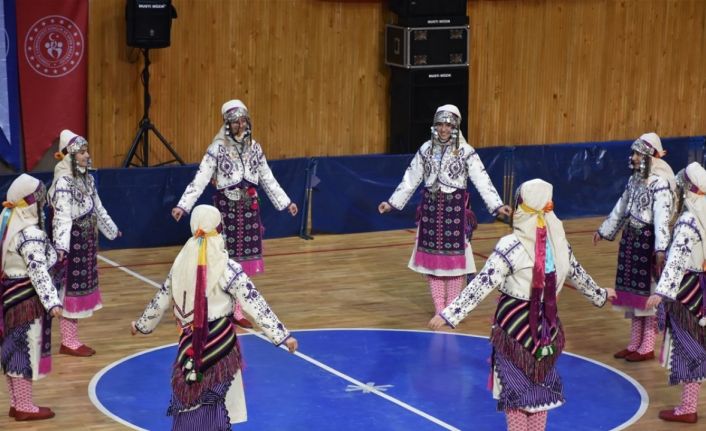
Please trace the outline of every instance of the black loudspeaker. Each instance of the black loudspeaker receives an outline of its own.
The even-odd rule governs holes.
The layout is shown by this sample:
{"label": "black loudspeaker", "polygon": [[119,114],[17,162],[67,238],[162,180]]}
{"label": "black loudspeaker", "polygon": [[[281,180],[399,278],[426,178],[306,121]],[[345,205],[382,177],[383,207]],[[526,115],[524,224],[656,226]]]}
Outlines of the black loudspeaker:
{"label": "black loudspeaker", "polygon": [[387,65],[410,68],[433,67],[443,67],[448,66],[461,67],[468,66],[469,42],[468,38],[469,32],[468,25],[451,27],[452,26],[424,27],[403,27],[387,24],[385,38],[385,61]]}
{"label": "black loudspeaker", "polygon": [[389,0],[389,9],[400,17],[440,16],[466,15],[467,0]]}
{"label": "black loudspeaker", "polygon": [[177,17],[176,10],[172,4],[172,0],[127,0],[126,7],[127,41],[128,46],[140,48],[162,48],[170,46],[170,36],[172,20]]}
{"label": "black loudspeaker", "polygon": [[451,104],[458,106],[462,116],[461,131],[467,137],[468,114],[469,76],[468,67],[409,69],[393,67],[391,71],[390,100],[390,153],[401,154],[414,153],[426,141],[430,139],[434,114],[440,105]]}

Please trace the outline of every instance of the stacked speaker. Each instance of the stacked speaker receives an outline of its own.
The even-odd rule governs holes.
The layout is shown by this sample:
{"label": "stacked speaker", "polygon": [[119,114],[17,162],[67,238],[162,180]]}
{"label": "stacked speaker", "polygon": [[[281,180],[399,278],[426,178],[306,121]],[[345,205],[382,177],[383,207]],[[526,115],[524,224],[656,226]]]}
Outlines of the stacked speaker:
{"label": "stacked speaker", "polygon": [[455,104],[463,116],[462,131],[467,137],[469,64],[469,21],[466,12],[466,0],[390,0],[389,7],[397,16],[396,24],[386,24],[385,41],[385,63],[391,67],[390,104],[390,153],[414,153],[430,136],[430,129],[436,107],[445,104]]}

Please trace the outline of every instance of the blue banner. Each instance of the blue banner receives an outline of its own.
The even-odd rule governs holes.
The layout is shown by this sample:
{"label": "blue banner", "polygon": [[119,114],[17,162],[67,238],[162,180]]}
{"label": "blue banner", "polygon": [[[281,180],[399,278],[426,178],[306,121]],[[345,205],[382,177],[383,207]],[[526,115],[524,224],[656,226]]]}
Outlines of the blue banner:
{"label": "blue banner", "polygon": [[18,171],[22,169],[19,98],[16,28],[15,0],[0,0],[0,159]]}

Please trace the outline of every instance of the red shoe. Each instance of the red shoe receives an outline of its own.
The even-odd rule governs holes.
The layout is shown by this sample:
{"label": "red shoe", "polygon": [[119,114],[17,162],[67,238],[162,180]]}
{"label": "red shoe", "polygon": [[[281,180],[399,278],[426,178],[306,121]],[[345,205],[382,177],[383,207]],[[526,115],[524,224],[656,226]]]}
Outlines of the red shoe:
{"label": "red shoe", "polygon": [[673,408],[668,410],[663,410],[659,412],[659,418],[666,421],[673,422],[696,423],[698,419],[697,413],[691,413],[683,414],[679,415],[675,414]]}
{"label": "red shoe", "polygon": [[39,407],[39,411],[35,413],[36,412],[25,412],[17,410],[15,412],[15,421],[26,421],[41,420],[53,418],[55,414],[50,408],[44,407]]}
{"label": "red shoe", "polygon": [[92,356],[97,352],[86,345],[82,345],[75,349],[72,349],[62,344],[60,348],[59,353],[68,355],[72,356],[83,357],[88,357]]}
{"label": "red shoe", "polygon": [[634,352],[635,351],[627,350],[629,349],[624,349],[614,354],[614,358],[621,359],[625,358],[625,357]]}
{"label": "red shoe", "polygon": [[253,328],[253,326],[251,322],[247,319],[244,317],[240,319],[236,319],[236,324],[242,327],[242,328],[246,328],[248,329]]}
{"label": "red shoe", "polygon": [[15,407],[10,407],[8,415],[10,417],[15,417],[16,411]]}
{"label": "red shoe", "polygon": [[649,360],[651,360],[655,358],[654,351],[651,351],[644,354],[640,354],[640,353],[636,351],[629,354],[625,357],[625,360],[629,362],[639,362]]}

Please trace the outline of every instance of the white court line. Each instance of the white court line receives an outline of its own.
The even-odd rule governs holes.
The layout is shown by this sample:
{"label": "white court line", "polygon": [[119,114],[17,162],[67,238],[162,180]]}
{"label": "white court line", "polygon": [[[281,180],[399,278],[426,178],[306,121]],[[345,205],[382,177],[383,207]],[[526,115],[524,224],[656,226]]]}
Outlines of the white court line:
{"label": "white court line", "polygon": [[[299,352],[295,352],[294,355],[322,369],[359,387],[393,403],[436,424],[445,429],[452,431],[461,431],[461,430],[402,401],[388,395],[367,384],[353,378],[320,362],[309,356]],[[160,288],[161,285],[115,262],[100,255],[97,257],[101,260],[156,288]],[[98,382],[95,375],[89,387],[89,396],[100,411],[115,419],[117,417],[111,413],[100,403],[95,395],[95,385]],[[250,333],[270,343],[269,339],[260,333],[247,329],[246,330]],[[113,366],[102,369],[100,373],[100,377]],[[128,359],[141,354],[143,352],[132,355]],[[119,422],[125,425],[126,421],[120,419]],[[280,348],[287,350],[283,344]]]}
{"label": "white court line", "polygon": [[[304,360],[359,387],[367,392],[372,393],[428,420],[436,424],[445,429],[455,431],[461,430],[406,403],[376,389],[373,385],[369,385],[353,378],[335,369],[330,367],[319,361],[307,355],[297,351],[293,354]],[[270,343],[269,339],[260,333],[247,330],[257,337],[262,339]],[[286,346],[282,345],[279,347],[287,351]]]}
{"label": "white court line", "polygon": [[143,276],[123,266],[118,263],[111,260],[101,255],[97,255],[97,258],[111,265],[144,282],[156,288],[160,288],[162,286],[155,282],[150,279]]}
{"label": "white court line", "polygon": [[[332,368],[304,354],[297,351],[294,355],[362,388],[427,419],[449,430],[460,431],[459,429],[452,426],[372,387]],[[629,375],[611,366],[587,357],[565,351],[561,353],[585,360],[607,369],[621,376],[633,385],[640,395],[640,406],[633,416],[622,424],[609,431],[618,431],[626,429],[643,416],[649,406],[649,397],[644,387]],[[89,388],[89,397],[99,410],[116,421],[137,430],[144,430],[128,423],[105,409],[95,395],[95,385],[101,376],[114,366],[133,357],[172,345],[158,347],[134,354],[110,365],[99,372],[91,381]],[[338,331],[350,330],[361,331],[388,331],[430,333],[441,333],[458,336],[478,338],[489,338],[484,336],[451,332],[439,332],[423,330],[366,328],[321,328],[317,329],[305,329],[296,331],[297,332]],[[160,288],[161,285],[98,254],[98,258],[145,282],[155,288]],[[245,329],[251,334],[270,342],[265,336],[257,332]],[[279,347],[286,350],[285,346]]]}

